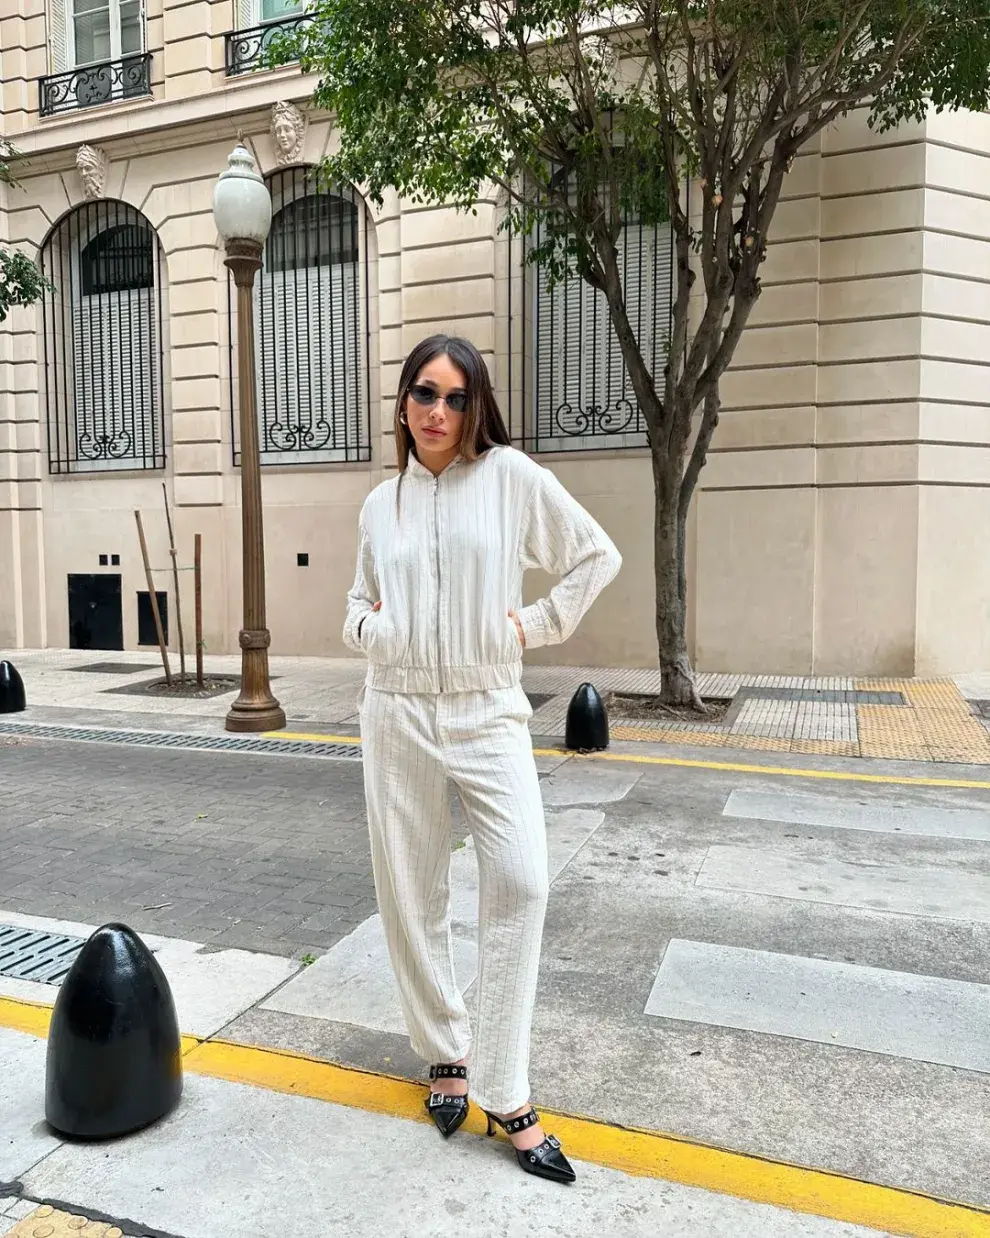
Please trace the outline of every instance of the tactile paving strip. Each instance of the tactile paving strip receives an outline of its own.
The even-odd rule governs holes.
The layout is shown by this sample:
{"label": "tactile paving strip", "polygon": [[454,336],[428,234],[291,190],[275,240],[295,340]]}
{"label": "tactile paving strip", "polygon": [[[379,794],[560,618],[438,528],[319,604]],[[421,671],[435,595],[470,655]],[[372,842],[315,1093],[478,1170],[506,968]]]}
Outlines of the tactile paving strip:
{"label": "tactile paving strip", "polygon": [[7,1233],[6,1238],[128,1238],[118,1226],[101,1221],[92,1221],[82,1215],[63,1212],[43,1204],[20,1221]]}

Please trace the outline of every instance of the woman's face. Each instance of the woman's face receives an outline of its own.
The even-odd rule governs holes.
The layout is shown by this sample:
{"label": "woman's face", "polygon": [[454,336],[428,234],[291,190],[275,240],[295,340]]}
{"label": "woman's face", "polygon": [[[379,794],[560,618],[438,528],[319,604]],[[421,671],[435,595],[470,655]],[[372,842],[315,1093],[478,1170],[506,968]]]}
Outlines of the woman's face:
{"label": "woman's face", "polygon": [[458,453],[463,432],[467,402],[467,380],[464,372],[445,355],[436,358],[422,368],[410,388],[405,400],[403,411],[415,444],[417,456],[424,465],[447,465]]}

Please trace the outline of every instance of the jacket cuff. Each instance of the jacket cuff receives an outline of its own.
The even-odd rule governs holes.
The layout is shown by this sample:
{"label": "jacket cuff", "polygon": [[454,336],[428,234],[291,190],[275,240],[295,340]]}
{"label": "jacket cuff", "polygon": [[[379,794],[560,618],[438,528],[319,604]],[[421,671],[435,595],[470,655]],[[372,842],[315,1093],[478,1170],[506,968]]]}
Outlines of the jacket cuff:
{"label": "jacket cuff", "polygon": [[517,616],[525,637],[526,649],[536,649],[552,643],[552,634],[545,620],[542,606],[538,602],[517,612]]}

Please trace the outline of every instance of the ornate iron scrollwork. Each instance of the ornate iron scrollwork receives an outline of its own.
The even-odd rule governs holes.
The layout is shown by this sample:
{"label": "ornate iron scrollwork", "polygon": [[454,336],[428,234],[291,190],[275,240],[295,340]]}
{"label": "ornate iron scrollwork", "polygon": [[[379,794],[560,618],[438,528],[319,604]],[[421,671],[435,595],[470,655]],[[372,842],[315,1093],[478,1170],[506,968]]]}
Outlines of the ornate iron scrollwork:
{"label": "ornate iron scrollwork", "polygon": [[226,76],[235,76],[265,67],[265,56],[274,39],[297,30],[313,19],[308,13],[269,22],[255,27],[229,32],[225,37]]}
{"label": "ornate iron scrollwork", "polygon": [[145,53],[113,61],[91,65],[39,79],[39,109],[41,117],[45,117],[113,102],[149,96],[151,92],[151,53]]}

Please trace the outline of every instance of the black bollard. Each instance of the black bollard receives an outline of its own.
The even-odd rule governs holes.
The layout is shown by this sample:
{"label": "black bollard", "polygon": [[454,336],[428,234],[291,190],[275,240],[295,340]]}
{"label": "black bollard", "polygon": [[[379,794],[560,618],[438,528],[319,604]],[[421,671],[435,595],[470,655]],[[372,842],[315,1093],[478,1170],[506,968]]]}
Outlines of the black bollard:
{"label": "black bollard", "polygon": [[609,745],[609,728],[607,712],[603,700],[592,684],[584,683],[578,689],[571,701],[567,713],[565,733],[565,747],[570,750],[582,752],[599,751],[607,749]]}
{"label": "black bollard", "polygon": [[0,663],[0,713],[11,713],[26,710],[26,696],[23,681],[18,671],[9,661],[3,659]]}
{"label": "black bollard", "polygon": [[109,924],[97,930],[84,945],[60,988],[52,1016],[47,1050],[46,1119],[54,1131],[74,1139],[97,1140],[125,1135],[159,1120],[174,1108],[183,1092],[180,1039],[172,993],[160,965],[140,938],[124,924]]}

